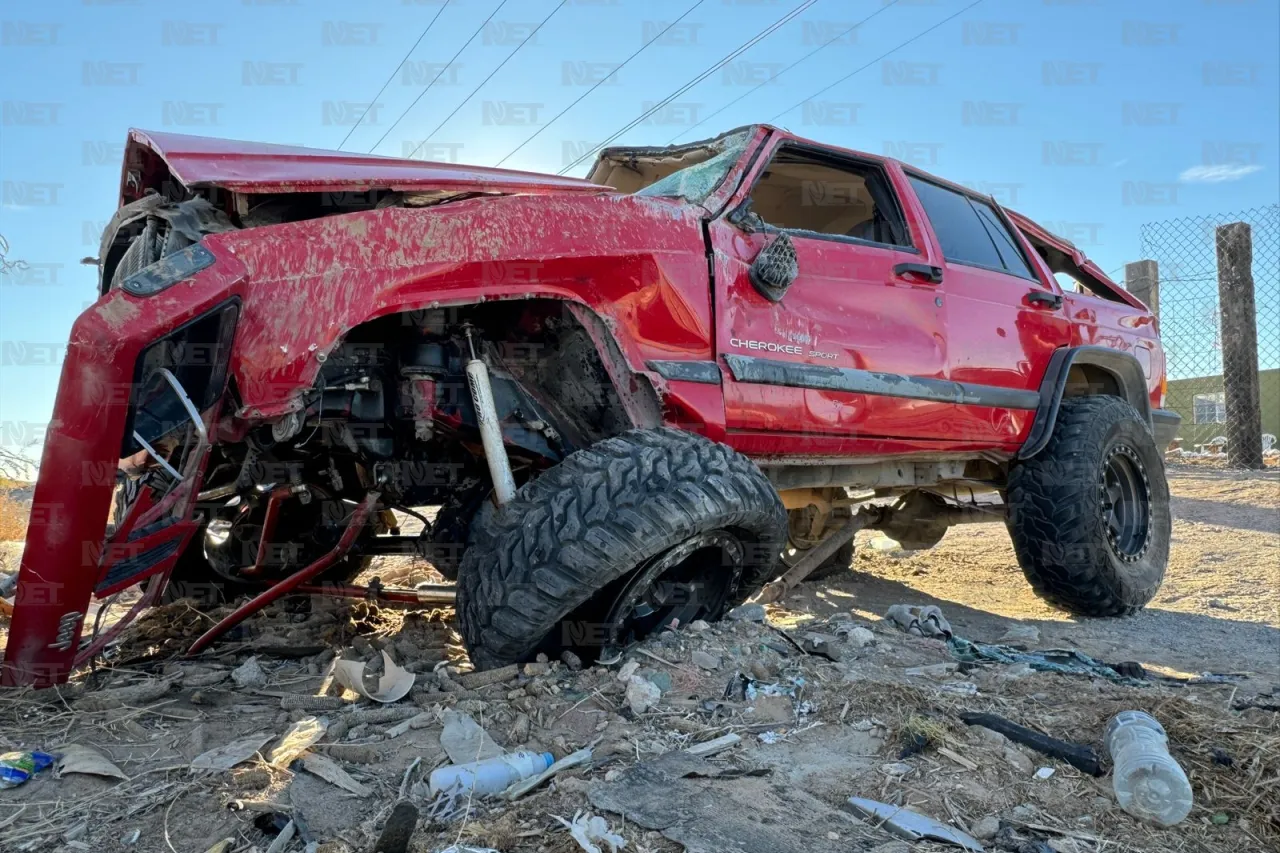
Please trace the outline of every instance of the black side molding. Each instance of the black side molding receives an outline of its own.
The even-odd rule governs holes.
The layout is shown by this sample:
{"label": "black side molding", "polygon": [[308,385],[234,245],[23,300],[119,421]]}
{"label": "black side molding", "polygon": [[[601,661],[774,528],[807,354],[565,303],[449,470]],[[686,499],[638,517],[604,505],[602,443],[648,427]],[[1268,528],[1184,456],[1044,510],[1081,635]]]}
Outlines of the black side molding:
{"label": "black side molding", "polygon": [[730,354],[723,356],[737,382],[818,389],[970,405],[1029,410],[1038,408],[1039,396],[1033,391],[982,385],[929,378],[792,362]]}
{"label": "black side molding", "polygon": [[1086,346],[1060,348],[1054,352],[1042,379],[1036,413],[1031,430],[1018,455],[1019,459],[1030,459],[1044,449],[1052,434],[1070,370],[1073,365],[1088,364],[1104,370],[1114,378],[1126,400],[1137,410],[1149,429],[1153,428],[1152,415],[1145,374],[1136,358],[1128,353],[1104,347]]}
{"label": "black side molding", "polygon": [[721,384],[721,372],[719,366],[713,361],[663,360],[650,360],[646,365],[665,379],[717,385]]}
{"label": "black side molding", "polygon": [[1156,409],[1151,412],[1154,435],[1159,449],[1163,452],[1174,439],[1182,421],[1181,415],[1174,411],[1163,409]]}

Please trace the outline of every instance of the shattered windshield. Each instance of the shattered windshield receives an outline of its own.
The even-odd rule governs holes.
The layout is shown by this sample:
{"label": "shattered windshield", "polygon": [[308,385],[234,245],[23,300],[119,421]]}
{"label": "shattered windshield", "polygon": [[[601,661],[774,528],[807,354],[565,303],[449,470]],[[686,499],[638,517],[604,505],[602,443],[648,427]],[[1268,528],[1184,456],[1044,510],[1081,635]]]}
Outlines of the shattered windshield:
{"label": "shattered windshield", "polygon": [[720,153],[704,161],[681,169],[636,192],[637,195],[683,198],[689,202],[699,203],[706,199],[721,182],[743,153],[750,138],[750,133],[743,132],[726,138],[719,143],[724,148]]}

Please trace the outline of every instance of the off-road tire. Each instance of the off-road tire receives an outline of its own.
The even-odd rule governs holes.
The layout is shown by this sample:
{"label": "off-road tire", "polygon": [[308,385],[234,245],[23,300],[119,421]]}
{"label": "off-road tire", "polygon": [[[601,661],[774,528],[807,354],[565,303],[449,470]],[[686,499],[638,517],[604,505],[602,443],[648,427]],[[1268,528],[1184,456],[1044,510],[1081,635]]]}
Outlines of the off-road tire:
{"label": "off-road tire", "polygon": [[785,512],[775,489],[752,462],[729,448],[696,435],[669,428],[630,431],[577,452],[520,488],[510,503],[474,521],[471,541],[460,568],[457,601],[458,619],[474,665],[483,670],[516,662],[534,655],[557,625],[608,585],[654,557],[702,532],[729,530],[746,545],[742,575],[732,600],[740,600],[775,575],[786,528]]}
{"label": "off-road tire", "polygon": [[[1162,457],[1146,424],[1129,402],[1111,395],[1063,399],[1049,444],[1037,456],[1012,468],[1007,489],[1008,525],[1021,568],[1036,593],[1047,601],[1083,616],[1117,616],[1137,612],[1155,596],[1163,578],[1168,556],[1171,527],[1169,493]],[[1109,539],[1102,476],[1109,459],[1127,447],[1140,464],[1148,493],[1146,535],[1140,550],[1121,557]]]}

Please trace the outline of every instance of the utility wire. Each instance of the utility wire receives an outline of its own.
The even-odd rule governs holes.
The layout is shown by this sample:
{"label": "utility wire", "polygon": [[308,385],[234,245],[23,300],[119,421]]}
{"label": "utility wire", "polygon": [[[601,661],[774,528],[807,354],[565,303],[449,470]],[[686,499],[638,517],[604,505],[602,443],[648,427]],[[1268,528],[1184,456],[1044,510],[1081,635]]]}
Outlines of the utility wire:
{"label": "utility wire", "polygon": [[875,59],[863,65],[818,91],[776,114],[768,120],[770,124],[783,115],[826,92],[886,58],[906,46],[980,4],[983,0],[976,0],[972,3],[892,48]]}
{"label": "utility wire", "polygon": [[672,144],[677,139],[690,133],[695,129],[775,80],[779,77],[835,42],[846,36],[865,23],[896,4],[900,0],[891,0],[869,15],[782,69],[767,80],[762,82],[696,123],[677,134],[668,141],[668,145]]}
{"label": "utility wire", "polygon": [[562,175],[672,101],[705,79],[721,67],[767,37],[813,5],[818,0],[806,0],[801,5],[737,48],[718,62],[672,93],[600,143],[594,146],[572,162],[558,170],[557,174]]}
{"label": "utility wire", "polygon": [[499,4],[463,44],[449,61],[441,69],[433,79],[401,113],[396,120],[369,150],[369,154],[378,147],[403,119],[407,114],[430,90],[435,83],[453,64],[466,48],[492,20],[495,15],[505,6],[508,0],[502,0]]}
{"label": "utility wire", "polygon": [[495,167],[500,166],[570,110],[607,81],[648,47],[664,35],[673,27],[703,4],[707,0],[698,0],[691,7],[628,57],[613,70],[610,75],[597,82],[551,119],[536,130],[515,148],[495,164]]}
{"label": "utility wire", "polygon": [[565,6],[568,0],[563,0],[536,26],[530,32],[501,63],[490,72],[479,85],[432,130],[406,158],[411,159],[453,116],[457,114],[496,73],[528,42],[534,37],[537,33],[559,10]]}
{"label": "utility wire", "polygon": [[336,150],[341,150],[357,127],[362,123],[367,114],[395,77],[397,72],[401,69],[423,40],[448,5],[451,0],[445,0],[409,50],[398,65],[394,67],[392,72],[356,122],[348,131]]}

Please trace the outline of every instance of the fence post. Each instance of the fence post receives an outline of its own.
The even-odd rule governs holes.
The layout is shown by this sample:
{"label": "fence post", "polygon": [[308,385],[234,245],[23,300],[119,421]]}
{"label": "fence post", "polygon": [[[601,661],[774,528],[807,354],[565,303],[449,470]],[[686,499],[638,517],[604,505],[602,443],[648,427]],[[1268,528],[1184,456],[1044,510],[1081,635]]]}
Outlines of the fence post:
{"label": "fence post", "polygon": [[1142,260],[1125,264],[1124,270],[1125,278],[1125,289],[1145,304],[1155,316],[1159,318],[1159,283],[1158,262],[1154,260]]}
{"label": "fence post", "polygon": [[1259,469],[1263,468],[1257,345],[1257,332],[1254,281],[1252,271],[1252,238],[1250,224],[1235,222],[1216,227],[1216,246],[1225,410],[1228,428],[1228,464],[1233,467]]}

